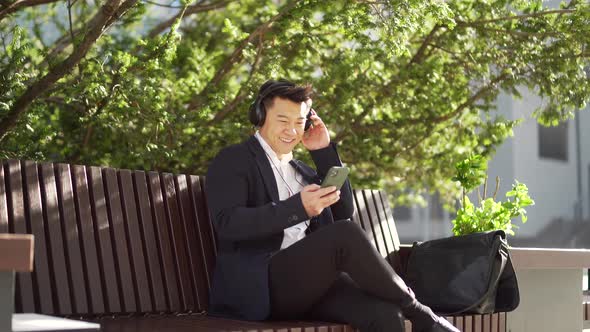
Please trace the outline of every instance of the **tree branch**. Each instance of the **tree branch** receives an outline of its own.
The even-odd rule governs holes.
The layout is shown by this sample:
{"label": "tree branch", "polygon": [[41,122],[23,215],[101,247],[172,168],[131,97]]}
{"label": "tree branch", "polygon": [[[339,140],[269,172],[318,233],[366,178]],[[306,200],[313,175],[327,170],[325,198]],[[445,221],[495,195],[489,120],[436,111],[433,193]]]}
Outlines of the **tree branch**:
{"label": "tree branch", "polygon": [[438,117],[434,118],[420,119],[408,119],[407,124],[414,125],[418,123],[425,122],[440,123],[448,120],[456,116],[462,112],[462,111],[471,106],[477,101],[493,91],[498,84],[508,78],[510,74],[506,72],[491,80],[488,84],[481,88],[474,94],[468,99],[454,110],[448,113]]}
{"label": "tree branch", "polygon": [[526,38],[532,37],[536,37],[543,38],[549,36],[557,36],[558,34],[554,32],[537,33],[533,32],[527,32],[515,30],[511,30],[499,29],[483,27],[481,29],[483,30],[506,34],[513,35]]}
{"label": "tree branch", "polygon": [[433,38],[434,38],[436,33],[441,27],[440,25],[435,25],[428,35],[424,39],[420,47],[407,66],[409,67],[411,65],[415,63],[420,63],[423,59],[426,49],[431,42]]}
{"label": "tree branch", "polygon": [[114,13],[109,19],[105,25],[110,27],[110,26],[114,24],[115,22],[116,21],[126,14],[129,9],[130,9],[138,3],[138,0],[124,0],[124,1],[121,5]]}
{"label": "tree branch", "polygon": [[5,6],[0,12],[0,21],[10,14],[15,12],[25,7],[32,7],[60,1],[63,0],[19,0]]}
{"label": "tree branch", "polygon": [[59,105],[72,110],[78,112],[82,114],[86,112],[84,105],[74,102],[66,102],[64,98],[63,97],[51,96],[53,97],[48,97],[40,99],[39,100],[43,102],[51,103]]}
{"label": "tree branch", "polygon": [[[72,43],[75,40],[73,28],[72,15],[71,9],[73,5],[74,4],[70,1],[72,0],[67,0],[68,17],[69,25],[69,30],[71,37]],[[75,43],[74,45],[74,49],[76,47]]]}
{"label": "tree branch", "polygon": [[[219,9],[225,7],[230,3],[236,0],[225,0],[216,3],[204,4],[198,4],[187,7],[184,16],[185,17],[202,12]],[[181,10],[179,13],[165,21],[162,22],[155,27],[148,33],[148,37],[153,38],[161,33],[165,30],[172,26],[177,19],[181,17]]]}
{"label": "tree branch", "polygon": [[211,125],[213,125],[220,122],[230,113],[246,98],[246,94],[244,91],[245,87],[248,86],[251,80],[259,65],[262,58],[263,44],[263,40],[262,35],[258,42],[258,46],[255,60],[253,64],[248,77],[245,83],[241,85],[239,90],[232,102],[227,105],[220,112],[216,113],[214,117],[210,122]]}
{"label": "tree branch", "polygon": [[[503,73],[493,79],[486,85],[478,90],[468,99],[454,110],[441,116],[433,118],[419,118],[407,119],[394,123],[395,127],[397,128],[424,123],[437,124],[448,120],[456,116],[482,98],[488,95],[498,84],[511,76],[507,73]],[[365,131],[374,132],[385,127],[391,127],[392,123],[388,123],[369,125],[362,125],[360,122],[361,117],[357,117],[351,128],[352,130],[359,131]],[[348,134],[341,132],[336,137],[334,141],[338,142],[350,134]],[[366,108],[361,115],[366,114],[372,108]],[[420,142],[410,147],[411,148],[417,146]]]}
{"label": "tree branch", "polygon": [[127,0],[122,5],[120,0],[108,0],[99,10],[89,23],[90,28],[82,41],[69,57],[54,67],[43,77],[29,87],[15,102],[11,108],[0,122],[0,141],[5,137],[12,128],[16,125],[19,118],[25,113],[32,102],[38,97],[46,91],[61,78],[68,74],[79,62],[87,53],[97,40],[105,31],[109,27],[108,22],[113,22],[111,19],[123,5],[130,6],[126,3],[135,3],[139,0]]}
{"label": "tree branch", "polygon": [[573,9],[561,9],[559,10],[552,10],[539,12],[535,13],[511,16],[502,17],[493,19],[481,20],[473,21],[469,22],[461,21],[456,21],[458,26],[470,26],[497,22],[501,21],[512,20],[517,20],[534,17],[539,17],[552,14],[558,14],[573,13],[577,11]]}
{"label": "tree branch", "polygon": [[[40,64],[41,68],[49,64],[49,61],[54,58],[66,49],[73,41],[78,35],[84,31],[82,28],[71,30],[69,34],[64,34],[54,42],[54,47],[48,54]],[[132,7],[138,2],[135,1],[125,1],[121,6],[116,12],[111,19],[107,24],[109,26],[115,21],[122,16]]]}
{"label": "tree branch", "polygon": [[418,140],[413,144],[405,148],[403,148],[392,155],[391,158],[394,159],[399,156],[399,155],[410,151],[414,149],[418,146],[425,140],[433,134],[432,128],[434,127],[434,123],[429,123],[428,126],[429,130],[425,130],[426,134],[424,135]]}
{"label": "tree branch", "polygon": [[154,1],[148,0],[142,0],[143,2],[151,4],[156,6],[168,8],[183,8],[186,6],[178,6],[162,4]]}
{"label": "tree branch", "polygon": [[48,65],[50,61],[63,51],[72,43],[73,39],[81,33],[83,29],[75,29],[69,33],[63,35],[54,42],[54,47],[43,60],[40,64],[41,69],[46,65]]}
{"label": "tree branch", "polygon": [[251,32],[249,36],[245,38],[220,67],[212,79],[207,84],[203,90],[190,101],[188,108],[191,109],[197,108],[203,101],[203,97],[208,95],[212,88],[217,85],[230,70],[234,64],[238,63],[243,57],[243,51],[255,38],[259,36],[273,25],[277,21],[285,15],[298,4],[303,0],[296,0],[289,3],[283,7],[279,13],[266,22],[257,27],[254,31]]}

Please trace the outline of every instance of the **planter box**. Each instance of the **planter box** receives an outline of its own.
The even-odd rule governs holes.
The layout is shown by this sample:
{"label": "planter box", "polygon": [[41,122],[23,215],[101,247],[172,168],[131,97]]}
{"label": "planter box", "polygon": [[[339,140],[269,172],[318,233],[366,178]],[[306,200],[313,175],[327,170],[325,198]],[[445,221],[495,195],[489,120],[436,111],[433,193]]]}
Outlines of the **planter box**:
{"label": "planter box", "polygon": [[579,332],[583,330],[583,295],[581,288],[583,277],[583,269],[590,268],[590,250],[578,249],[558,249],[512,248],[511,253],[519,284],[521,299],[520,305],[514,312],[508,313],[507,322],[507,330],[513,332]]}

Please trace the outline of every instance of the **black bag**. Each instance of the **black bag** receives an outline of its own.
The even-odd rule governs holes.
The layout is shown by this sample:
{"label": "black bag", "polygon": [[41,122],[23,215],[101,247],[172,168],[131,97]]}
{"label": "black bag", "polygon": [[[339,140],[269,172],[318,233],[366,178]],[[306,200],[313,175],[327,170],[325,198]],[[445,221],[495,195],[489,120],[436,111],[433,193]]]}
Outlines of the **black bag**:
{"label": "black bag", "polygon": [[520,299],[516,275],[510,257],[508,245],[505,240],[506,236],[503,231],[493,231],[439,239],[414,244],[407,263],[405,274],[406,281],[413,291],[420,302],[430,307],[437,313],[446,315],[467,314],[478,314],[513,311],[519,304]]}

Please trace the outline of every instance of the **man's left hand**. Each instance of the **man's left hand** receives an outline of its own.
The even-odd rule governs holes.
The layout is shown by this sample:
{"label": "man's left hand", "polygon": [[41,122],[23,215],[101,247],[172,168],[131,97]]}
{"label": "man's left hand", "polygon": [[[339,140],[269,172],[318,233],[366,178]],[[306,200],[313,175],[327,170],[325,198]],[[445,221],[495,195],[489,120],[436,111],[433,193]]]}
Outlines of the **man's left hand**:
{"label": "man's left hand", "polygon": [[313,109],[311,109],[312,115],[311,113],[310,119],[313,124],[304,134],[302,139],[302,143],[306,149],[311,150],[316,150],[324,148],[329,146],[330,141],[330,137],[329,132],[323,121],[321,119]]}

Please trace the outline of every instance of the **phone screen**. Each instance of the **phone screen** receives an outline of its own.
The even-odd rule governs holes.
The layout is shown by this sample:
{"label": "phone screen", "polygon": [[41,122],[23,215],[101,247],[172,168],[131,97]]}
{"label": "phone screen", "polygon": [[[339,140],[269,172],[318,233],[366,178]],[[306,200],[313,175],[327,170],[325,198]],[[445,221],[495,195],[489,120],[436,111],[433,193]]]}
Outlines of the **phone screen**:
{"label": "phone screen", "polygon": [[344,166],[340,167],[338,166],[334,166],[329,169],[327,174],[322,182],[321,187],[337,186],[336,187],[338,191],[342,186],[346,180],[349,173],[349,169]]}

